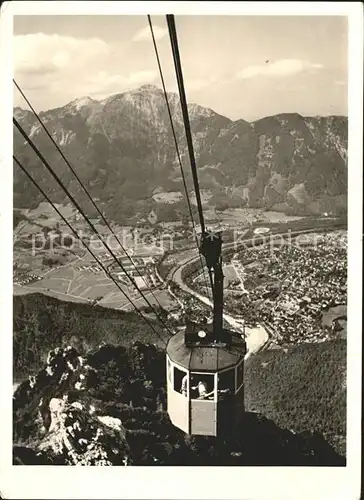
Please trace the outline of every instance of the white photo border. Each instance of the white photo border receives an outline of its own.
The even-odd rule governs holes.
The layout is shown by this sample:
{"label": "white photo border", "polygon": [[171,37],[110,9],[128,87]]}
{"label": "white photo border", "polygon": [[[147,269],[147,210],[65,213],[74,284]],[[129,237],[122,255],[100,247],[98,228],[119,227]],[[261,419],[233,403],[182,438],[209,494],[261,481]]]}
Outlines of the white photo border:
{"label": "white photo border", "polygon": [[[360,497],[361,425],[361,379],[362,241],[362,178],[363,48],[363,10],[361,2],[149,2],[28,1],[3,2],[0,20],[1,93],[0,116],[0,161],[1,185],[0,208],[1,239],[0,350],[0,389],[2,408],[0,415],[0,493],[3,498],[57,498],[194,499],[289,499],[312,498],[353,500]],[[137,14],[163,15],[167,13],[197,15],[335,15],[349,16],[349,137],[348,256],[348,331],[347,346],[348,360],[347,383],[348,390],[347,423],[347,467],[207,467],[202,482],[200,468],[162,467],[111,467],[87,468],[40,466],[12,466],[12,193],[12,132],[11,121],[13,101],[12,72],[12,56],[13,16],[41,14],[56,15]]]}

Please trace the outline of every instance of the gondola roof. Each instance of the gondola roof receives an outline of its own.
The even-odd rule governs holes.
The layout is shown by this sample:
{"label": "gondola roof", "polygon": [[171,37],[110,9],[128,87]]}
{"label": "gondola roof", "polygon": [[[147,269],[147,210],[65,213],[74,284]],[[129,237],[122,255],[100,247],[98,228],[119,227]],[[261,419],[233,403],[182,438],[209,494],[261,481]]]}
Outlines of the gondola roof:
{"label": "gondola roof", "polygon": [[[246,353],[246,344],[244,339],[237,333],[225,329],[224,333],[231,336],[231,342],[227,345],[214,345],[201,341],[199,345],[186,345],[186,334],[183,330],[170,338],[167,347],[167,353],[169,357],[174,363],[178,364],[191,371],[200,371],[215,372],[223,370],[236,365],[243,359]],[[199,325],[193,324],[192,329],[202,329],[209,335],[209,325]]]}

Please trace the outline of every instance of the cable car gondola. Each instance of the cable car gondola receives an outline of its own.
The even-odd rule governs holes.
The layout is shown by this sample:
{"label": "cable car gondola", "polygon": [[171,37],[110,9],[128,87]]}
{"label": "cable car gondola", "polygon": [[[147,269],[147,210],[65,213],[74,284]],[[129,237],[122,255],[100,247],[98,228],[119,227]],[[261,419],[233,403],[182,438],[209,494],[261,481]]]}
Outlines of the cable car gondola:
{"label": "cable car gondola", "polygon": [[200,323],[188,321],[185,330],[178,333],[169,339],[166,349],[167,387],[167,410],[173,424],[189,435],[219,436],[231,432],[232,428],[240,423],[244,410],[244,359],[246,352],[246,343],[243,335],[223,327],[223,280],[221,250],[222,241],[221,233],[205,232],[201,241],[201,253],[205,258],[208,269],[213,272],[213,295],[214,307],[212,323]]}

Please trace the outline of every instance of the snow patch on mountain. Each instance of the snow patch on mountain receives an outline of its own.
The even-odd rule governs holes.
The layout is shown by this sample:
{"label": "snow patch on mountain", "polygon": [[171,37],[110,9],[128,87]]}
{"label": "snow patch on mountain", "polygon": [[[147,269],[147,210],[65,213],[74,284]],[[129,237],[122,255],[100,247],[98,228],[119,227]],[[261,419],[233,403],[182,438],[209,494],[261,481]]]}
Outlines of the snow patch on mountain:
{"label": "snow patch on mountain", "polygon": [[64,146],[68,144],[74,139],[76,135],[74,132],[68,131],[67,130],[66,134],[62,128],[61,134],[62,132],[62,135],[59,145]]}
{"label": "snow patch on mountain", "polygon": [[78,98],[72,101],[68,104],[68,107],[71,107],[78,111],[82,108],[91,104],[92,104],[98,101],[96,101],[87,96],[79,98]]}
{"label": "snow patch on mountain", "polygon": [[226,135],[230,130],[230,128],[222,128],[219,132],[219,133],[218,137],[222,137]]}
{"label": "snow patch on mountain", "polygon": [[189,103],[188,106],[188,111],[190,118],[190,119],[194,119],[196,116],[205,118],[209,118],[215,114],[216,114],[212,109],[206,108],[194,103]]}
{"label": "snow patch on mountain", "polygon": [[40,124],[36,125],[33,125],[29,133],[29,137],[31,138],[40,130],[41,126]]}

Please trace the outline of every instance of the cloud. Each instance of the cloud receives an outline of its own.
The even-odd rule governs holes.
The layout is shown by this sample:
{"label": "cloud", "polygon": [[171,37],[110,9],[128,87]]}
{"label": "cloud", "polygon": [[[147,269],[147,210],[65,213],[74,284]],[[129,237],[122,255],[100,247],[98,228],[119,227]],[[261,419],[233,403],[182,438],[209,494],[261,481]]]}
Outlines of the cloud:
{"label": "cloud", "polygon": [[70,56],[67,52],[63,51],[58,51],[54,56],[52,60],[53,64],[57,67],[62,67],[66,66],[69,62],[70,60]]}
{"label": "cloud", "polygon": [[157,71],[149,70],[145,70],[147,71],[141,71],[129,74],[127,78],[126,79],[129,84],[136,85],[151,83],[155,81],[158,75]]}
{"label": "cloud", "polygon": [[[150,41],[151,39],[151,32],[149,26],[146,27],[141,29],[135,33],[132,39],[132,41],[136,42],[143,41]],[[158,26],[153,26],[153,30],[155,39],[158,40],[162,39],[167,33],[167,29],[166,28],[162,28]]]}
{"label": "cloud", "polygon": [[120,87],[124,88],[129,85],[136,86],[143,84],[152,83],[157,78],[157,71],[143,71],[126,74],[121,74],[109,73],[104,71],[100,71],[89,78],[85,85],[89,84],[90,90],[92,86],[95,89],[90,92],[99,92],[112,87],[116,91],[120,91]]}
{"label": "cloud", "polygon": [[[223,76],[219,75],[210,75],[210,76],[190,78],[186,76],[185,81],[186,79],[186,87],[188,91],[195,91],[197,92],[213,86],[222,86],[231,81],[231,77],[227,78]],[[178,93],[178,89],[176,86],[177,91]]]}
{"label": "cloud", "polygon": [[243,69],[236,74],[236,78],[241,79],[250,79],[259,76],[276,77],[280,77],[293,75],[312,69],[320,69],[324,66],[318,63],[313,63],[296,59],[282,59],[272,62],[266,62],[266,64],[249,66]]}
{"label": "cloud", "polygon": [[[15,78],[23,90],[28,93],[33,105],[38,109],[44,110],[63,105],[78,97],[86,95],[98,99],[139,87],[144,84],[154,83],[158,77],[157,70],[146,65],[141,67],[130,59],[130,64],[117,72],[115,64],[115,55],[119,56],[124,53],[125,46],[119,43],[108,43],[98,38],[77,38],[71,37],[38,33],[14,37],[14,72]],[[16,105],[24,105],[23,101],[16,91],[14,95]]]}
{"label": "cloud", "polygon": [[50,73],[54,73],[57,71],[57,67],[53,63],[42,62],[44,63],[33,61],[24,61],[21,65],[15,68],[16,73],[29,77],[35,76],[39,78],[46,75]]}
{"label": "cloud", "polygon": [[[134,89],[144,84],[153,83],[158,76],[157,71],[153,71],[145,70],[146,71],[141,71],[122,74],[118,73],[112,73],[105,71],[100,71],[87,76],[77,83],[77,87],[73,90],[78,95],[86,95],[98,99],[102,99],[111,95],[114,94]],[[57,88],[57,92],[62,90]],[[54,86],[52,90],[56,90]]]}
{"label": "cloud", "polygon": [[216,82],[215,78],[209,78],[211,79],[203,78],[196,78],[190,80],[186,79],[186,86],[189,91],[199,91],[204,89],[210,85],[211,85]]}
{"label": "cloud", "polygon": [[91,59],[95,60],[95,58],[104,57],[109,53],[109,47],[104,41],[98,38],[81,39],[67,36],[54,35],[49,35],[42,33],[19,35],[14,37],[14,68],[15,72],[26,73],[32,73],[51,72],[66,66],[72,61],[72,65],[89,63]]}

